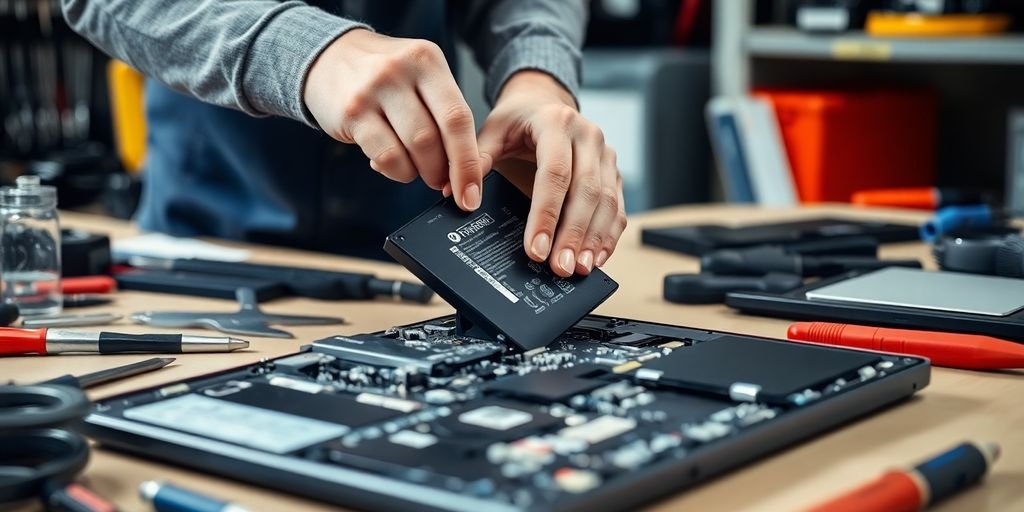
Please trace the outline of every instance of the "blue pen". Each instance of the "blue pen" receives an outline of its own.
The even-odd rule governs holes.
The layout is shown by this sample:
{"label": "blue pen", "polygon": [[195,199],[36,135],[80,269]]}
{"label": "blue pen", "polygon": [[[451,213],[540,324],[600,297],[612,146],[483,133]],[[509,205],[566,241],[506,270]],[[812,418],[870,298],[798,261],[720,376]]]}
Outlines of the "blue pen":
{"label": "blue pen", "polygon": [[146,481],[140,485],[139,490],[143,499],[152,503],[155,512],[249,512],[246,508],[239,505],[214,499],[170,484],[154,481]]}

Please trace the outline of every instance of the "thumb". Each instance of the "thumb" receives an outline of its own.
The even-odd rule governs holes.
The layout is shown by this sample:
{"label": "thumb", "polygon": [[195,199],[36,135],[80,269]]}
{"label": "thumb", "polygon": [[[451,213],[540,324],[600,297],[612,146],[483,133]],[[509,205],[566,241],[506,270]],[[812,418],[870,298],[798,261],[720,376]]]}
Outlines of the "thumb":
{"label": "thumb", "polygon": [[477,144],[480,155],[484,173],[490,170],[496,162],[500,161],[504,156],[504,149],[507,132],[504,121],[491,117],[486,120],[479,133],[477,139]]}
{"label": "thumb", "polygon": [[498,170],[502,175],[516,186],[525,195],[532,196],[534,180],[537,167],[534,159],[519,153],[525,149],[519,139],[531,132],[520,125],[524,121],[512,121],[497,117],[490,117],[485,122],[478,136],[478,147],[481,154],[481,160],[489,167],[484,167],[485,173],[496,166],[501,166]]}

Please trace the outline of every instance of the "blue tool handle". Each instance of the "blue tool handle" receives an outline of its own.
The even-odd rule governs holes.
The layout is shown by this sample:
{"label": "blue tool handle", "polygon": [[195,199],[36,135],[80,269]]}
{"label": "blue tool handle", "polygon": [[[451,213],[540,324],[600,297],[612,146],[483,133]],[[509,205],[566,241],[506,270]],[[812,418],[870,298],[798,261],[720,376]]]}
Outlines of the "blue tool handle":
{"label": "blue tool handle", "polygon": [[981,480],[988,470],[988,461],[986,456],[978,447],[971,443],[964,443],[915,467],[916,472],[924,479],[929,489],[929,503],[935,503],[949,497]]}
{"label": "blue tool handle", "polygon": [[158,512],[223,512],[230,504],[172,485],[163,483],[152,497],[153,508]]}
{"label": "blue tool handle", "polygon": [[929,243],[933,243],[944,234],[951,231],[968,228],[989,227],[994,221],[994,214],[991,207],[987,205],[971,205],[969,206],[950,206],[942,208],[930,219],[921,226],[920,233],[922,240]]}

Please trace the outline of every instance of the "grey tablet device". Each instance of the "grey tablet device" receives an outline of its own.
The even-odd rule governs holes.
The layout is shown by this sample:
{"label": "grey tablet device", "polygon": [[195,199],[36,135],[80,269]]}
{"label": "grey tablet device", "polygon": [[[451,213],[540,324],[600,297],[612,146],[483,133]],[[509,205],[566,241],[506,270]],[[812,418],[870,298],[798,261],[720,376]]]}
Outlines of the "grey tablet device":
{"label": "grey tablet device", "polygon": [[940,271],[928,271],[917,269],[891,267],[865,274],[806,292],[806,299],[814,301],[829,301],[896,306],[994,316],[1006,316],[1024,308],[1024,280],[1019,279]]}

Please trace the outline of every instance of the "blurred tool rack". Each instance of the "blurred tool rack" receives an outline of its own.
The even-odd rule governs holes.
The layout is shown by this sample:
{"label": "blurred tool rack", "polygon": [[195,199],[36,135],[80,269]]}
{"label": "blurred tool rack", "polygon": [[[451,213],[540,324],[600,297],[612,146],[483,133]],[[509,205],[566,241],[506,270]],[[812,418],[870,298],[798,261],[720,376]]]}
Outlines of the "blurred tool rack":
{"label": "blurred tool rack", "polygon": [[108,58],[71,30],[64,21],[58,0],[0,0],[0,184],[11,183],[16,176],[27,173],[40,175],[45,182],[59,186],[62,206],[75,206],[92,201],[105,186],[108,175],[119,170],[111,149],[111,135],[106,85],[103,70]]}

